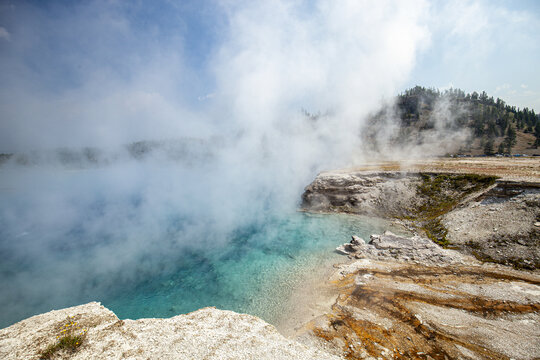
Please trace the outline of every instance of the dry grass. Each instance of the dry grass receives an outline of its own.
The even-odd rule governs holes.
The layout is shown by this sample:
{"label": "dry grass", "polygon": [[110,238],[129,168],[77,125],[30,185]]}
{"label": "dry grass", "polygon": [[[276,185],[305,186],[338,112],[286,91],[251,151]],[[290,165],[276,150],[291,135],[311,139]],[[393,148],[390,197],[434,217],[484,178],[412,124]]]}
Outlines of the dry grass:
{"label": "dry grass", "polygon": [[467,157],[463,158],[441,158],[395,161],[382,161],[367,163],[353,170],[368,170],[431,172],[458,173],[471,173],[492,176],[499,176],[502,180],[525,181],[540,181],[540,157],[523,157],[519,158],[499,157]]}

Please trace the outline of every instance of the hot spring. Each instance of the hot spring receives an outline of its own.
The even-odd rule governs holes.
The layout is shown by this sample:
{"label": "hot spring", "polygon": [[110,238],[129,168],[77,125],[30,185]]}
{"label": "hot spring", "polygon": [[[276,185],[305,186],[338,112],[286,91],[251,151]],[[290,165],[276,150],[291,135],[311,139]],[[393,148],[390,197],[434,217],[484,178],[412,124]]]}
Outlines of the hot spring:
{"label": "hot spring", "polygon": [[99,301],[122,318],[169,317],[208,306],[256,315],[272,323],[283,309],[289,295],[302,276],[341,259],[333,250],[354,234],[367,238],[371,233],[384,231],[388,224],[380,220],[344,215],[317,215],[297,212],[302,188],[279,192],[271,185],[275,178],[266,174],[270,181],[253,184],[253,177],[231,172],[213,165],[188,166],[169,163],[131,161],[98,167],[68,168],[56,166],[4,166],[0,168],[0,304],[0,328],[33,315],[91,301]]}

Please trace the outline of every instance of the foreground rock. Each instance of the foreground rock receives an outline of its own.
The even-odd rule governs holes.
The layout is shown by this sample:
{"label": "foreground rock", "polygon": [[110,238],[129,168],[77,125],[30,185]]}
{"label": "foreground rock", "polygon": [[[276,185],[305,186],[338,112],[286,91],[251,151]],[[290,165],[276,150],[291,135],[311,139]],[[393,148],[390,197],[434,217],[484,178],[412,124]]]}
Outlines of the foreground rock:
{"label": "foreground rock", "polygon": [[277,332],[275,328],[262,320],[253,316],[210,308],[206,308],[187,314],[164,319],[119,320],[114,313],[97,303],[93,302],[88,304],[50,312],[26,319],[0,331],[0,359],[39,359],[39,352],[56,342],[69,316],[83,329],[89,329],[81,346],[73,352],[66,350],[61,350],[54,355],[54,359],[230,359],[339,359],[315,348],[306,346],[285,338]]}
{"label": "foreground rock", "polygon": [[540,357],[540,279],[538,273],[515,270],[495,264],[482,264],[472,257],[439,247],[428,240],[418,237],[406,238],[388,233],[371,237],[370,244],[360,244],[356,238],[352,247],[346,246],[349,256],[360,259],[339,267],[332,280],[337,287],[339,295],[331,313],[317,318],[305,326],[298,339],[307,344],[322,344],[333,347],[336,354],[342,354],[352,359],[536,359]]}

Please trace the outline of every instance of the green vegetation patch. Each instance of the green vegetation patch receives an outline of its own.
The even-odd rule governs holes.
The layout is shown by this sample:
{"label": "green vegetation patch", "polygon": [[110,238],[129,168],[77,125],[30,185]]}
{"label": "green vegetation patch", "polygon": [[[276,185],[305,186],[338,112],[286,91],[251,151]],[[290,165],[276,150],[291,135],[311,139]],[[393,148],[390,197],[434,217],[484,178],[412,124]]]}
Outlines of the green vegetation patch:
{"label": "green vegetation patch", "polygon": [[417,189],[417,194],[421,200],[421,205],[412,211],[412,215],[408,217],[411,220],[415,221],[431,240],[444,247],[448,247],[449,243],[446,237],[448,232],[441,221],[441,217],[456,207],[465,197],[488,187],[495,183],[498,177],[474,174],[439,174],[421,173],[422,182]]}
{"label": "green vegetation patch", "polygon": [[44,350],[39,353],[40,359],[53,359],[58,352],[62,350],[66,350],[71,352],[75,352],[82,344],[84,340],[86,335],[87,329],[83,329],[74,321],[72,317],[68,317],[66,323],[62,325],[61,329],[59,331],[59,335],[56,336],[56,343],[50,345]]}

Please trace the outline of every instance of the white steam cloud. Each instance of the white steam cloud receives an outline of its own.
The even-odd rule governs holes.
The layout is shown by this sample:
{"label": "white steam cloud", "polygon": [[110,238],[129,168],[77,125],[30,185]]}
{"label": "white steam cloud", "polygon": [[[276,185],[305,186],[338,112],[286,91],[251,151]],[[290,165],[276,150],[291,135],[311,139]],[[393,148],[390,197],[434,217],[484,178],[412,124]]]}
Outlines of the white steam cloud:
{"label": "white steam cloud", "polygon": [[[404,3],[378,2],[376,6],[356,1],[335,2],[320,1],[310,6],[300,2],[244,3],[240,6],[225,6],[231,15],[229,32],[213,64],[218,87],[216,102],[232,119],[232,125],[242,133],[236,153],[253,155],[257,161],[263,153],[265,166],[295,174],[294,178],[306,181],[306,175],[313,175],[314,168],[343,166],[361,158],[359,133],[367,114],[379,106],[381,97],[392,97],[412,69],[418,51],[429,39],[429,33],[421,22],[427,10],[427,4],[421,1]],[[325,116],[309,120],[299,112],[302,107],[313,113],[324,112]]]}
{"label": "white steam cloud", "polygon": [[[364,157],[378,160],[403,161],[452,154],[458,152],[460,148],[465,148],[472,139],[472,133],[467,125],[470,115],[470,111],[467,106],[457,100],[451,92],[442,93],[430,106],[429,116],[422,116],[422,119],[416,119],[413,124],[403,126],[401,118],[400,110],[395,101],[382,103],[378,113],[372,114],[369,121],[365,124],[362,133],[363,142],[361,146]],[[417,106],[421,109],[425,104],[426,99],[419,98]]]}
{"label": "white steam cloud", "polygon": [[[134,141],[197,138],[209,153],[199,158],[189,149],[180,151],[177,161],[166,161],[163,156],[151,156],[139,162],[112,156],[108,166],[69,170],[39,164],[29,167],[7,166],[0,168],[0,253],[5,260],[2,269],[0,307],[12,310],[4,323],[28,315],[28,308],[41,302],[41,310],[65,305],[66,299],[85,301],[106,292],[118,281],[130,282],[139,277],[166,272],[182,251],[226,244],[232,231],[250,223],[261,221],[273,211],[295,211],[303,187],[323,168],[350,165],[363,158],[359,133],[368,114],[378,109],[381,97],[391,98],[403,84],[414,65],[417,54],[430,38],[423,21],[428,10],[425,1],[323,1],[221,2],[217,8],[226,21],[204,61],[204,69],[193,67],[184,52],[186,39],[176,34],[162,36],[159,41],[127,19],[120,4],[98,1],[65,9],[52,4],[53,18],[40,9],[24,4],[14,10],[20,26],[13,25],[10,56],[1,56],[4,85],[0,93],[3,120],[0,124],[2,152],[61,147],[98,146],[102,151]],[[300,109],[325,115],[308,117]],[[30,60],[29,56],[42,52],[41,58]]]}

